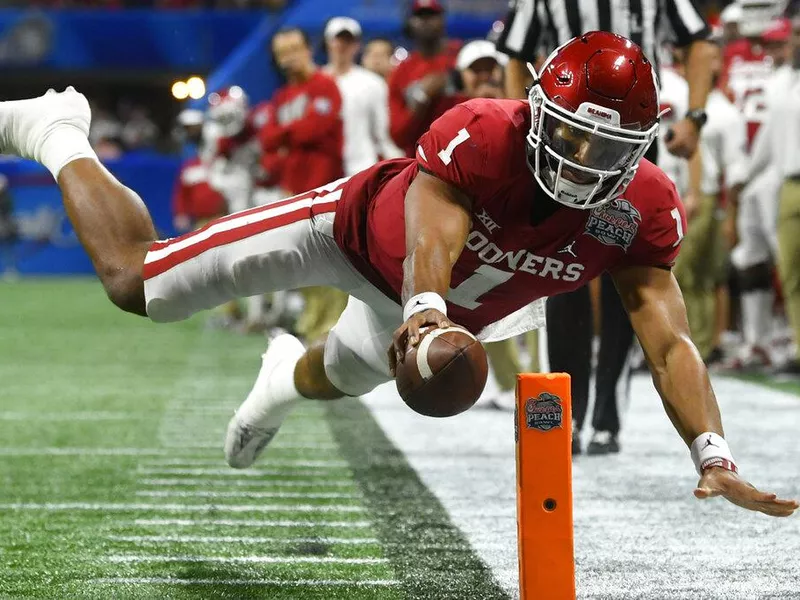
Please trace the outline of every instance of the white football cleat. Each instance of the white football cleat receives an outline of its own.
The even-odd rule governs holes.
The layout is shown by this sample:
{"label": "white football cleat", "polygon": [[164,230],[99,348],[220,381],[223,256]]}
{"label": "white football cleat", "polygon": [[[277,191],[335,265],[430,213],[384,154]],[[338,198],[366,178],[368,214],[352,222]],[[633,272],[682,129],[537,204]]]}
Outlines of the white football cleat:
{"label": "white football cleat", "polygon": [[232,467],[240,469],[250,467],[275,436],[285,418],[300,400],[292,385],[279,385],[283,382],[293,381],[294,369],[299,359],[305,352],[305,347],[296,337],[284,333],[273,339],[262,357],[262,366],[253,388],[246,399],[229,422],[224,446],[226,462]]}
{"label": "white football cleat", "polygon": [[24,100],[0,102],[0,153],[11,154],[41,162],[41,150],[50,135],[55,131],[64,127],[72,127],[88,138],[91,121],[91,111],[86,97],[70,86],[64,92],[58,93],[51,89],[43,96]]}

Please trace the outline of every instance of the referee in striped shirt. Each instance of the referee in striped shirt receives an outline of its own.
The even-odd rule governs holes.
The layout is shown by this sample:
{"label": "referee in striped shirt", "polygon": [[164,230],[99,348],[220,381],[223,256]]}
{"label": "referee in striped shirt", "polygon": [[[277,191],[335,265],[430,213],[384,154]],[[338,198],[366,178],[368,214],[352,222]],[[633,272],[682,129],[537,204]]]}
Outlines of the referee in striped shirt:
{"label": "referee in striped shirt", "polygon": [[[700,131],[706,119],[704,107],[712,85],[713,44],[706,39],[711,31],[692,0],[512,0],[511,10],[505,21],[505,27],[497,42],[498,50],[512,57],[506,69],[507,96],[523,98],[531,81],[525,62],[536,63],[537,59],[574,37],[592,30],[610,31],[628,38],[640,46],[657,70],[659,49],[667,41],[687,49],[686,78],[689,84],[689,112],[674,125],[666,145],[671,153],[686,158],[695,157]],[[633,330],[610,277],[604,274],[601,281],[601,306],[600,342],[596,371],[594,412],[592,422],[594,433],[587,449],[588,454],[618,453],[620,424],[618,400],[627,400],[629,379],[628,355],[633,341]],[[573,413],[576,433],[573,437],[573,455],[582,452],[579,433],[587,413],[591,368],[593,328],[589,287],[585,286],[574,292],[553,297],[547,303],[548,352],[550,370],[568,372],[572,377]],[[690,176],[699,188],[699,157],[694,158]],[[656,163],[657,146],[653,144],[646,157]]]}

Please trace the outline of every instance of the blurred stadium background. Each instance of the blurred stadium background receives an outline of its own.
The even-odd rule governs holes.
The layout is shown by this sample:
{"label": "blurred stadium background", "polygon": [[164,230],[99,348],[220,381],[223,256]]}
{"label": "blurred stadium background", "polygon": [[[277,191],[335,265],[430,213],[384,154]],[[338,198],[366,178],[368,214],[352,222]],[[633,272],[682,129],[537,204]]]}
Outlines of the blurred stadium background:
{"label": "blurred stadium background", "polygon": [[[0,156],[0,598],[53,598],[488,599],[517,597],[513,437],[510,414],[483,406],[444,423],[412,415],[385,386],[363,401],[313,405],[293,415],[266,461],[244,473],[228,471],[220,455],[224,425],[251,385],[263,347],[263,335],[241,335],[247,328],[213,328],[214,314],[164,329],[115,312],[94,279],[91,263],[74,236],[49,172],[32,163]],[[270,99],[283,82],[268,49],[274,32],[291,25],[308,33],[317,65],[326,64],[323,30],[333,16],[348,16],[360,22],[363,42],[382,37],[392,42],[394,65],[414,47],[407,26],[409,3],[395,0],[25,0],[0,0],[0,100],[21,99],[73,84],[91,99],[94,117],[93,144],[109,169],[144,198],[162,237],[176,235],[174,196],[182,165],[198,150],[187,141],[178,115],[207,110],[209,94],[240,85],[253,106]],[[581,458],[575,466],[576,544],[580,598],[743,598],[800,599],[800,527],[796,518],[779,524],[719,503],[699,505],[690,497],[694,479],[688,454],[669,426],[647,376],[635,376],[621,455]],[[789,497],[800,495],[797,380],[779,382],[755,369],[714,378],[739,461],[760,466],[752,478]],[[449,0],[445,19],[449,40],[480,40],[498,34],[507,6],[505,0]],[[717,22],[724,1],[696,2]],[[303,299],[290,297],[280,309],[295,317]],[[492,381],[486,397],[501,397],[500,385]]]}

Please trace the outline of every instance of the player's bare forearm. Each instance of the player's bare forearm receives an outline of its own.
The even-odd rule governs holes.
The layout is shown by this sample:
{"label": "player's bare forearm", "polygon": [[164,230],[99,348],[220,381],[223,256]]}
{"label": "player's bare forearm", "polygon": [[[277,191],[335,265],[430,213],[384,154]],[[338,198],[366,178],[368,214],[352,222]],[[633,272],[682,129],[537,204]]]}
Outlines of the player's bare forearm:
{"label": "player's bare forearm", "polygon": [[404,262],[404,279],[402,293],[403,303],[420,292],[434,292],[445,298],[449,287],[452,268],[464,247],[469,231],[470,224],[469,201],[460,191],[436,177],[420,171],[407,192],[405,204],[406,234],[406,258]]}
{"label": "player's bare forearm", "polygon": [[700,109],[704,108],[713,83],[713,73],[712,64],[715,53],[714,43],[704,40],[695,40],[689,47],[685,70],[689,89],[689,110]]}
{"label": "player's bare forearm", "polygon": [[123,310],[141,315],[146,315],[142,268],[149,247],[157,237],[150,215],[138,195],[118,182],[96,160],[80,159],[70,163],[60,171],[58,180],[67,214],[81,243],[88,253],[110,299]]}
{"label": "player's bare forearm", "polygon": [[631,267],[615,271],[614,279],[650,367],[654,383],[662,398],[666,412],[681,437],[689,447],[698,435],[705,432],[714,432],[723,435],[720,413],[704,363],[690,338],[685,308],[681,294],[674,277],[670,271],[653,267]]}
{"label": "player's bare forearm", "polygon": [[661,396],[666,411],[677,431],[688,446],[703,432],[714,432],[724,437],[719,408],[704,364],[697,350],[687,335],[675,340],[663,355],[648,359],[655,386]]}

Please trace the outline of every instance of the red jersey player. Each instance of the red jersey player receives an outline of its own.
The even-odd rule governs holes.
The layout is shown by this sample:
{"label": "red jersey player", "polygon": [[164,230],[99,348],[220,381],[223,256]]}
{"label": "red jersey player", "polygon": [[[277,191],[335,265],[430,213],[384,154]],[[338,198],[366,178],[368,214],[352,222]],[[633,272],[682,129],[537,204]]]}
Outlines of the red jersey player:
{"label": "red jersey player", "polygon": [[527,307],[538,298],[576,288],[606,269],[610,269],[643,347],[669,417],[688,446],[700,478],[695,494],[699,498],[721,495],[739,506],[777,516],[792,514],[799,504],[761,492],[740,477],[724,436],[719,411],[704,365],[691,341],[680,291],[669,268],[677,253],[685,223],[672,183],[656,166],[640,160],[658,130],[658,97],[652,68],[637,45],[617,35],[593,32],[571,41],[551,55],[526,100],[473,100],[444,115],[422,138],[416,158],[383,162],[357,175],[271,205],[218,219],[196,232],[157,242],[152,222],[137,196],[119,183],[98,164],[86,138],[91,117],[86,99],[72,90],[30,100],[0,103],[0,150],[40,160],[57,178],[69,216],[111,299],[119,308],[160,321],[176,320],[234,297],[312,285],[337,286],[351,295],[346,311],[326,340],[306,350],[293,336],[283,335],[270,342],[255,385],[229,425],[225,449],[230,466],[248,467],[271,441],[288,412],[304,399],[331,399],[364,393],[392,377],[391,367],[418,338],[421,326],[446,327],[452,320],[464,323],[482,339],[499,339],[536,324]]}
{"label": "red jersey player", "polygon": [[313,62],[311,46],[304,32],[296,28],[287,28],[276,33],[271,42],[274,59],[287,79],[287,84],[276,91],[272,99],[275,115],[261,130],[259,135],[264,151],[285,157],[281,170],[280,185],[285,192],[293,194],[324,184],[343,175],[343,151],[344,145],[343,122],[341,116],[342,101],[338,87],[334,79],[320,70]]}
{"label": "red jersey player", "polygon": [[390,131],[393,141],[410,157],[414,155],[416,141],[428,128],[433,121],[454,105],[450,97],[455,90],[451,90],[451,70],[455,67],[456,57],[460,47],[460,42],[446,40],[444,28],[444,8],[438,0],[412,0],[408,27],[417,48],[391,72],[388,80],[389,92]]}
{"label": "red jersey player", "polygon": [[257,198],[262,192],[277,187],[282,173],[283,158],[275,152],[269,152],[262,149],[259,139],[259,133],[275,120],[274,108],[271,102],[263,102],[251,108],[247,94],[238,86],[233,86],[209,95],[208,124],[211,129],[210,152],[210,181],[213,187],[225,195],[230,213],[258,204]]}

